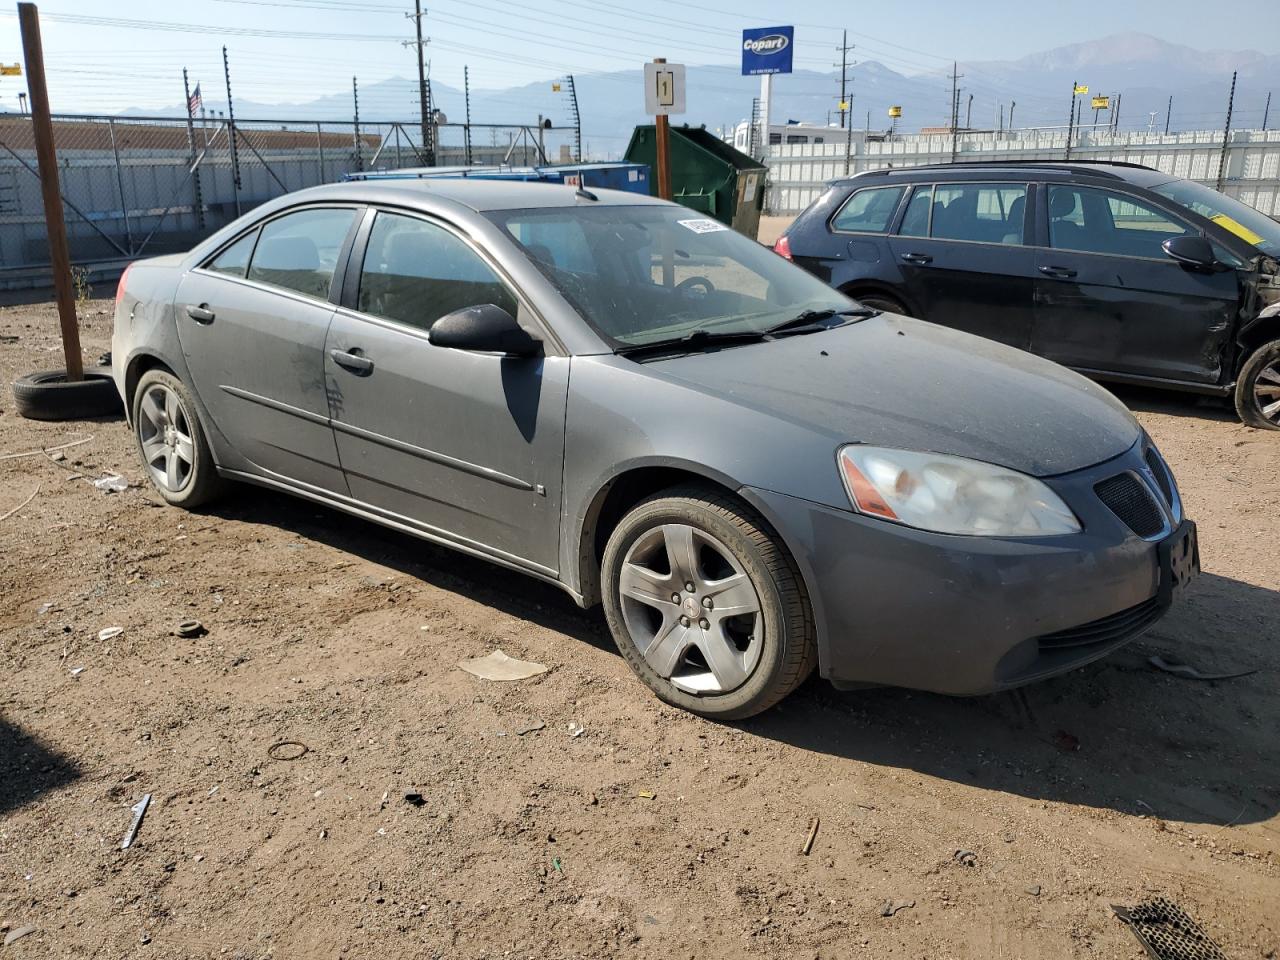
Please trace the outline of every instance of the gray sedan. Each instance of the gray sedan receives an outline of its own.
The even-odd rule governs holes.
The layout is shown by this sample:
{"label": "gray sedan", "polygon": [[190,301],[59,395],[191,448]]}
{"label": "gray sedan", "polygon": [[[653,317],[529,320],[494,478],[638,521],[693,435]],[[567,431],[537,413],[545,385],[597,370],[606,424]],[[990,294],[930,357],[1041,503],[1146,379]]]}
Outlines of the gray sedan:
{"label": "gray sedan", "polygon": [[1161,618],[1198,570],[1196,536],[1167,465],[1127,410],[1103,389],[1061,367],[988,340],[860,306],[759,245],[686,208],[625,193],[478,181],[394,181],[317,187],[267,202],[187,253],[135,263],[119,284],[113,345],[114,372],[145,467],[163,499],[190,509],[211,500],[230,479],[286,491],[558,584],[583,606],[601,603],[620,652],[660,698],[712,718],[744,718],[777,703],[816,669],[838,687],[892,684],[963,695],[1002,689],[1059,673],[1107,654]]}

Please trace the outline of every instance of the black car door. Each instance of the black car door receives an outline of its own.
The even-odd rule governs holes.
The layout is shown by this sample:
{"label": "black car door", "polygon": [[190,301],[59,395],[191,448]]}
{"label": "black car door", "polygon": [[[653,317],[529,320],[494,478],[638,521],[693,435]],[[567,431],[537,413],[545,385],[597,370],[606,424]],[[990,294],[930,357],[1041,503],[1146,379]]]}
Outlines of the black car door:
{"label": "black car door", "polygon": [[1086,371],[1205,384],[1218,383],[1241,293],[1235,271],[1209,272],[1188,268],[1166,256],[1161,244],[1168,238],[1199,232],[1173,213],[1123,190],[1051,183],[1044,192],[1047,232],[1037,250],[1032,351],[1053,360]]}
{"label": "black car door", "polygon": [[1035,251],[1024,243],[1028,218],[1028,184],[1015,182],[943,183],[915,186],[896,235],[888,242],[904,279],[904,289],[922,318],[1025,349],[1030,343]]}

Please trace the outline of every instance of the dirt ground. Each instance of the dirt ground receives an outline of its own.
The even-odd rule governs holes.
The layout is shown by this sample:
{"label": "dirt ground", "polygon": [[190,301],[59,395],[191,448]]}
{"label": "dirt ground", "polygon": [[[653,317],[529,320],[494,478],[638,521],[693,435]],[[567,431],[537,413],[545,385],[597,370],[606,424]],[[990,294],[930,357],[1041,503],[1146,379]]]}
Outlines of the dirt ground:
{"label": "dirt ground", "polygon": [[[0,309],[0,456],[91,438],[63,453],[0,459],[0,516],[36,497],[0,523],[0,925],[37,930],[0,950],[0,959],[81,957],[680,958],[1139,958],[1143,951],[1110,909],[1164,895],[1184,906],[1234,960],[1275,957],[1280,945],[1280,436],[1241,427],[1223,406],[1130,391],[1123,395],[1167,455],[1202,533],[1204,574],[1188,601],[1143,639],[1097,665],[1016,693],[962,700],[889,689],[839,694],[816,678],[769,714],[727,727],[682,714],[653,700],[614,651],[599,613],[580,611],[558,590],[333,512],[247,487],[198,515],[164,507],[146,485],[123,421],[41,424],[16,417],[6,383],[23,372],[62,366],[53,309],[42,306]],[[503,686],[470,677],[455,664],[495,649],[548,664],[549,674]],[[85,355],[108,348],[111,304],[101,300],[85,311]],[[1155,654],[1213,673],[1257,672],[1238,679],[1205,683],[1156,671],[1147,662]],[[119,846],[142,794],[154,797],[133,848]],[[102,494],[88,481],[114,470],[131,481],[125,493]],[[274,760],[268,750],[282,739],[307,745],[300,760]],[[196,617],[209,633],[183,640],[174,627]],[[821,821],[810,856],[800,850],[815,817]]]}

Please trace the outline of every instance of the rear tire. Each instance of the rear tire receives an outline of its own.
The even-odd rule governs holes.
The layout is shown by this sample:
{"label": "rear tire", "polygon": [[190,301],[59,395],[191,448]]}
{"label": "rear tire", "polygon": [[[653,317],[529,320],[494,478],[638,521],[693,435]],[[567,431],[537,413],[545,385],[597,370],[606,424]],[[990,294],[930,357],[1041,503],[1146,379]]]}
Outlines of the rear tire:
{"label": "rear tire", "polygon": [[911,315],[906,306],[894,298],[887,295],[876,293],[870,293],[864,296],[860,295],[853,295],[855,300],[868,308],[910,317]]}
{"label": "rear tire", "polygon": [[608,540],[602,563],[603,598],[607,621],[618,647],[631,669],[665,702],[714,720],[739,720],[770,708],[800,685],[816,666],[816,645],[808,599],[798,570],[778,537],[755,511],[738,499],[706,487],[691,485],[666,490],[640,503],[623,518]]}
{"label": "rear tire", "polygon": [[1262,345],[1251,354],[1242,367],[1237,381],[1235,393],[1235,406],[1241,420],[1247,425],[1261,429],[1280,430],[1280,339]]}
{"label": "rear tire", "polygon": [[192,395],[180,380],[166,370],[156,368],[143,374],[134,392],[131,418],[137,450],[153,486],[168,503],[188,509],[200,506],[214,499],[224,491],[227,482],[218,474]]}
{"label": "rear tire", "polygon": [[84,380],[67,382],[65,370],[35,372],[20,377],[13,382],[12,387],[16,411],[24,418],[45,421],[77,420],[118,415],[124,408],[109,368],[89,367],[84,369]]}

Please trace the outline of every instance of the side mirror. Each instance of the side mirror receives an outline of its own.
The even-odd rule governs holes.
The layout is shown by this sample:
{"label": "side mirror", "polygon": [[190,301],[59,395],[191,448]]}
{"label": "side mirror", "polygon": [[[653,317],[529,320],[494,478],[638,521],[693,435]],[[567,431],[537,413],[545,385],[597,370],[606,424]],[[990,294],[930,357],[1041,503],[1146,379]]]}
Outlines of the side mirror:
{"label": "side mirror", "polygon": [[1163,242],[1162,247],[1169,257],[1190,268],[1205,271],[1218,271],[1226,268],[1217,260],[1210,243],[1206,238],[1196,235],[1185,235],[1168,239]]}
{"label": "side mirror", "polygon": [[430,326],[429,341],[438,346],[471,351],[498,353],[514,356],[533,356],[541,351],[540,341],[519,325],[514,317],[502,307],[489,303],[485,303],[460,309],[440,317]]}

